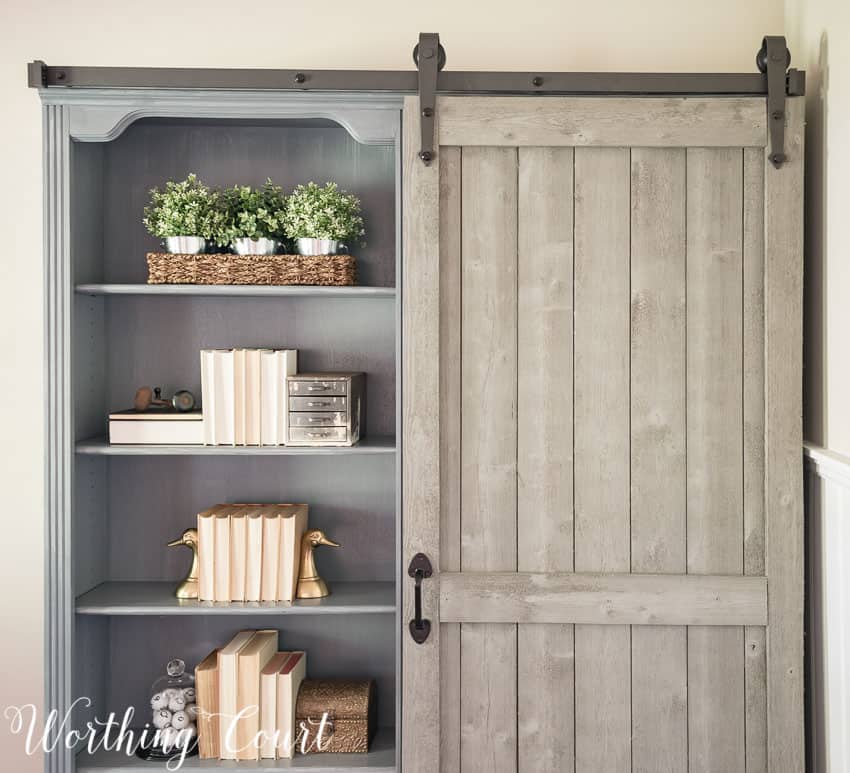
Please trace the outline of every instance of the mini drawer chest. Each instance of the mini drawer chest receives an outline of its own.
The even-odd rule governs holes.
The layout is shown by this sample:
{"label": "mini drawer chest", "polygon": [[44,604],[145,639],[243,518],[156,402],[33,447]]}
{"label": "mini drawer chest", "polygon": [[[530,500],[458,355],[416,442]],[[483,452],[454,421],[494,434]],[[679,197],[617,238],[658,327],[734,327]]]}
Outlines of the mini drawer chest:
{"label": "mini drawer chest", "polygon": [[287,377],[289,422],[286,443],[293,446],[350,446],[359,442],[362,426],[365,420],[365,373],[332,372],[328,373],[302,373]]}

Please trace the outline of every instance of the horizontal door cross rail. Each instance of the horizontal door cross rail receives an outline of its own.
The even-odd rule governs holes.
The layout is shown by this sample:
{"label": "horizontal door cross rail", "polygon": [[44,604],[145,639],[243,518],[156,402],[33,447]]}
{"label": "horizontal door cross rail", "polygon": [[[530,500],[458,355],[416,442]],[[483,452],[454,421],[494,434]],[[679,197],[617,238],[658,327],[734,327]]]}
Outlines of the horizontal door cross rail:
{"label": "horizontal door cross rail", "polygon": [[440,578],[440,622],[481,623],[544,623],[729,626],[740,625],[763,626],[767,624],[767,581],[765,577],[737,576],[564,573],[463,573],[441,573]]}

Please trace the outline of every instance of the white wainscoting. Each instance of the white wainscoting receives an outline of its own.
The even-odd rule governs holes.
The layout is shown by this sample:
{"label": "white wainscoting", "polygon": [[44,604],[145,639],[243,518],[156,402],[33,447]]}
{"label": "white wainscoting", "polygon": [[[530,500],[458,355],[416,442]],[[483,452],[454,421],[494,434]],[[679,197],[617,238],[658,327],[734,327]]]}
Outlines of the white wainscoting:
{"label": "white wainscoting", "polygon": [[816,446],[806,445],[804,451],[805,461],[807,544],[807,610],[808,768],[811,773],[847,773],[850,769],[850,459]]}

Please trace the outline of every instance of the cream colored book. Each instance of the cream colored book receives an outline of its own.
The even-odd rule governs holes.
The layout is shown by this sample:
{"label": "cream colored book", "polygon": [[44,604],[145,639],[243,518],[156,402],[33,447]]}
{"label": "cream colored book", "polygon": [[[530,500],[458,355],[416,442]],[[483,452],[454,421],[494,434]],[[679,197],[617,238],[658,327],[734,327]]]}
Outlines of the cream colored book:
{"label": "cream colored book", "polygon": [[246,577],[245,600],[251,602],[257,602],[261,600],[262,584],[263,520],[262,509],[255,507],[248,507],[246,512],[247,534],[246,567]]}
{"label": "cream colored book", "polygon": [[235,445],[235,437],[234,354],[233,350],[213,350],[213,375],[214,407],[213,412],[215,424],[215,439],[216,445]]}
{"label": "cream colored book", "polygon": [[220,650],[216,649],[197,665],[195,672],[195,679],[198,741],[199,755],[201,759],[219,759],[220,740],[219,735],[219,684],[218,655]]}
{"label": "cream colored book", "polygon": [[237,760],[258,760],[260,753],[260,740],[258,736],[260,728],[260,690],[261,672],[278,650],[278,632],[274,630],[262,630],[238,653],[238,679],[237,702],[240,711],[245,711],[244,715],[237,721]]}
{"label": "cream colored book", "polygon": [[306,653],[302,651],[292,653],[278,675],[278,690],[277,717],[279,738],[278,757],[291,760],[294,756],[296,737],[295,731],[296,717],[296,704],[300,686],[306,675]]}
{"label": "cream colored book", "polygon": [[261,445],[261,367],[260,363],[261,349],[250,349],[245,351],[245,413],[246,435],[245,444],[253,446]]}
{"label": "cream colored book", "polygon": [[229,508],[216,508],[215,513],[214,529],[215,533],[214,544],[214,601],[219,602],[230,602],[230,513]]}
{"label": "cream colored book", "polygon": [[278,601],[292,602],[295,598],[300,564],[300,549],[302,537],[307,528],[308,516],[308,507],[305,503],[295,505],[281,505],[278,511],[281,521],[280,546],[280,554],[277,597]]}
{"label": "cream colored book", "polygon": [[277,716],[276,712],[277,700],[277,681],[279,672],[289,658],[290,652],[279,652],[271,658],[260,674],[260,732],[262,736],[262,743],[260,749],[260,759],[275,759],[277,755],[278,740],[276,736],[277,728]]}
{"label": "cream colored book", "polygon": [[251,642],[257,633],[253,630],[240,631],[220,652],[218,660],[219,678],[219,749],[220,759],[236,760],[238,744],[236,730],[236,719],[239,712],[238,701],[238,653]]}
{"label": "cream colored book", "polygon": [[212,350],[205,349],[200,351],[201,369],[201,402],[203,417],[204,445],[216,445],[214,416],[215,408],[215,402],[213,386],[214,382],[214,358]]}
{"label": "cream colored book", "polygon": [[289,401],[287,376],[297,374],[297,350],[286,349],[275,351],[278,366],[276,387],[277,391],[277,420],[278,424],[277,435],[277,443],[284,446],[288,441],[289,413]]}
{"label": "cream colored book", "polygon": [[215,579],[214,566],[215,544],[215,513],[213,509],[200,512],[197,517],[199,572],[199,600],[206,601],[215,601]]}
{"label": "cream colored book", "polygon": [[278,394],[277,364],[276,353],[272,350],[261,350],[260,355],[261,383],[261,445],[266,446],[274,446],[278,444],[277,432],[278,424]]}
{"label": "cream colored book", "polygon": [[247,441],[246,410],[246,349],[234,349],[233,354],[233,372],[234,384],[233,388],[234,402],[234,444],[245,446]]}
{"label": "cream colored book", "polygon": [[247,529],[246,508],[242,507],[235,507],[231,510],[230,525],[230,601],[242,602],[246,600],[247,554]]}
{"label": "cream colored book", "polygon": [[281,520],[278,516],[276,506],[263,507],[262,563],[261,602],[277,602],[278,580],[280,557],[280,532]]}

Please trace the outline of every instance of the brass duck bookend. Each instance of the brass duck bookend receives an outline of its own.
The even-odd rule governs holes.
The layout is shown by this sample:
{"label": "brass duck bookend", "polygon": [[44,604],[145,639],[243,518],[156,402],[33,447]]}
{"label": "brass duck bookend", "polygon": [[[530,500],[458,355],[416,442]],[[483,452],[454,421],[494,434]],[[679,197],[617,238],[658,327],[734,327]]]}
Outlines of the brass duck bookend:
{"label": "brass duck bookend", "polygon": [[325,597],[330,594],[327,584],[317,573],[314,557],[314,548],[318,545],[324,545],[336,547],[340,547],[340,545],[327,538],[325,534],[319,529],[311,529],[304,533],[301,543],[300,569],[296,595],[297,599],[311,599]]}
{"label": "brass duck bookend", "polygon": [[198,572],[199,567],[198,544],[198,536],[196,528],[189,528],[185,530],[180,538],[166,544],[170,547],[179,546],[185,546],[191,548],[193,555],[193,561],[189,572],[185,579],[178,585],[175,591],[175,596],[179,599],[198,599],[199,595]]}

